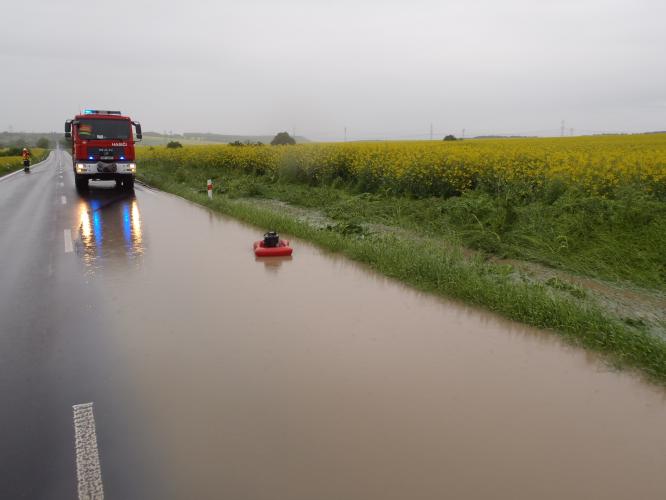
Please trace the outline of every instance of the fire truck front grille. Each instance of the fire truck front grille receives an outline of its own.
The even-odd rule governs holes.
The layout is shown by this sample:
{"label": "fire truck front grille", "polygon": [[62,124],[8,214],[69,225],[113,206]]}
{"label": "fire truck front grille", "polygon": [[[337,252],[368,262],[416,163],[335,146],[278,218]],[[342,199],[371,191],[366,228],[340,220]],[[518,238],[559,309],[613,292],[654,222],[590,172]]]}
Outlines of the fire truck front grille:
{"label": "fire truck front grille", "polygon": [[97,167],[98,172],[103,173],[114,173],[118,170],[116,164],[109,164],[99,163]]}

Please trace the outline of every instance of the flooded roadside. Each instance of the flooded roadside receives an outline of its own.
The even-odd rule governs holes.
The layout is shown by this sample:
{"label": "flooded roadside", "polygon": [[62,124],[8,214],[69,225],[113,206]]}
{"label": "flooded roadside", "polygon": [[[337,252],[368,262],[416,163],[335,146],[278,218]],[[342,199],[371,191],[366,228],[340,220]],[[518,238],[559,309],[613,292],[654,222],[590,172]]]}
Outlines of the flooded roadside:
{"label": "flooded roadside", "polygon": [[[261,232],[170,196],[140,188],[129,206],[130,243],[136,240],[135,224],[140,225],[141,261],[121,249],[127,244],[123,223],[116,239],[97,241],[95,231],[89,232],[86,247],[91,279],[107,291],[118,311],[114,339],[118,349],[118,369],[131,374],[164,460],[164,486],[176,498],[320,499],[545,498],[661,498],[666,490],[666,432],[666,393],[628,374],[612,372],[594,356],[562,344],[556,336],[507,321],[487,312],[424,295],[296,240],[292,260],[256,261],[250,247]],[[108,211],[98,211],[102,229]]]}

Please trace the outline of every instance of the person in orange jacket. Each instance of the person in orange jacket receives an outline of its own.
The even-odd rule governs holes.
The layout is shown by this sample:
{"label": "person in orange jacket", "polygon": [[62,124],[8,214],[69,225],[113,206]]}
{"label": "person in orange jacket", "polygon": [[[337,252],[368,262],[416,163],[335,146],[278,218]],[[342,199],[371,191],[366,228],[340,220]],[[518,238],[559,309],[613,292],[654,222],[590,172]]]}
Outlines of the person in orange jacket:
{"label": "person in orange jacket", "polygon": [[23,160],[30,160],[31,154],[27,147],[24,147],[22,151],[22,156]]}

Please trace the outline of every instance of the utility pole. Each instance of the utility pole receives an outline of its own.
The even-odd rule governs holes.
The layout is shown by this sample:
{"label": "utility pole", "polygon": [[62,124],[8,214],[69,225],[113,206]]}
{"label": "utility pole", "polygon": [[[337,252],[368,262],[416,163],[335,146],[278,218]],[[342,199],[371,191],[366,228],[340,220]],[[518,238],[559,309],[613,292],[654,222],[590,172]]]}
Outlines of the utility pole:
{"label": "utility pole", "polygon": [[345,125],[344,130],[344,142],[347,142],[347,128]]}
{"label": "utility pole", "polygon": [[563,137],[565,132],[565,120],[562,120],[561,123],[561,137]]}
{"label": "utility pole", "polygon": [[464,139],[465,137],[465,128],[463,128],[462,131],[461,138]]}
{"label": "utility pole", "polygon": [[434,140],[433,139],[433,125],[434,124],[430,123],[430,141]]}

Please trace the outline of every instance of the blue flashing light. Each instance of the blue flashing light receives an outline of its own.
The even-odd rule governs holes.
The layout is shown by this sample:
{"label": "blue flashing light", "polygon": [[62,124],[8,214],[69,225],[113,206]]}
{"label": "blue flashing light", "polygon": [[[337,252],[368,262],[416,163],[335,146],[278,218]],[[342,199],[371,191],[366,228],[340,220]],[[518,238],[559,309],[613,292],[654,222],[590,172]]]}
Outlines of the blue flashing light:
{"label": "blue flashing light", "polygon": [[88,160],[89,158],[89,160],[93,160],[93,156],[91,156],[93,155],[89,156]]}
{"label": "blue flashing light", "polygon": [[120,156],[120,160],[125,160],[125,157],[124,156]]}
{"label": "blue flashing light", "polygon": [[86,109],[82,111],[84,115],[98,114],[107,115],[121,115],[121,111],[101,110],[90,109]]}

